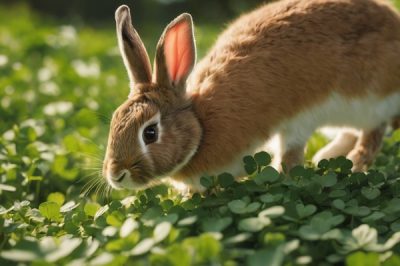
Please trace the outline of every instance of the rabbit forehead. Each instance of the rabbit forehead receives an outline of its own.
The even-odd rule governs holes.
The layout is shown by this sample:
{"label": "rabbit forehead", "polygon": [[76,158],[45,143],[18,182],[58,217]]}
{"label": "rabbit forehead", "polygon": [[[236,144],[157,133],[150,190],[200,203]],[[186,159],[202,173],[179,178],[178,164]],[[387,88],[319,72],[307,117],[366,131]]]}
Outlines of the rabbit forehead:
{"label": "rabbit forehead", "polygon": [[152,118],[159,110],[158,106],[150,101],[135,101],[129,99],[117,108],[113,116],[113,120],[117,129],[133,126],[138,128],[148,120]]}
{"label": "rabbit forehead", "polygon": [[152,103],[147,101],[143,101],[139,102],[131,100],[128,100],[120,106],[114,113],[111,123],[110,134],[110,138],[111,144],[123,143],[125,147],[133,147],[139,144],[136,137],[138,132],[144,124],[145,124],[159,113],[159,109],[156,105]]}

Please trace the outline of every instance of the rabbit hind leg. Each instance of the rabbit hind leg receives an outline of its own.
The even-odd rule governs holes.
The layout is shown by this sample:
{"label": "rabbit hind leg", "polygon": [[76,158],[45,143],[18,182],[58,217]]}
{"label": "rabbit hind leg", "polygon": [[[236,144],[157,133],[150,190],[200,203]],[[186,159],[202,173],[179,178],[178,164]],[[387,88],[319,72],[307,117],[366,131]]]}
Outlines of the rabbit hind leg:
{"label": "rabbit hind leg", "polygon": [[345,156],[354,148],[359,136],[359,132],[355,131],[356,130],[345,129],[338,134],[333,140],[324,147],[317,152],[312,159],[312,161],[316,166],[321,160],[326,159],[335,158],[341,156]]}
{"label": "rabbit hind leg", "polygon": [[348,153],[347,158],[353,162],[353,169],[352,167],[353,172],[357,172],[366,171],[368,166],[372,163],[375,157],[381,146],[386,128],[386,123],[384,123],[379,126],[371,130],[363,130],[360,137],[355,145],[354,149],[353,149]]}

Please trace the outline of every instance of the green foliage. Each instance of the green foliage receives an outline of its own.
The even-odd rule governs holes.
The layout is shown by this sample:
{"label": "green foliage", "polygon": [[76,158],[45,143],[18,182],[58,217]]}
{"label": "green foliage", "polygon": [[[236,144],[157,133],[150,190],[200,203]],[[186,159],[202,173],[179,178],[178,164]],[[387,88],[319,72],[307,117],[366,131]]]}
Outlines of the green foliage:
{"label": "green foliage", "polygon": [[[400,261],[400,130],[388,136],[375,163],[367,173],[351,173],[351,162],[343,158],[321,161],[317,167],[298,166],[283,175],[270,166],[271,157],[264,152],[243,158],[243,166],[249,177],[238,182],[230,173],[203,177],[200,183],[208,189],[204,194],[182,195],[171,187],[162,185],[130,195],[126,192],[107,192],[97,173],[101,168],[103,148],[96,143],[106,143],[108,115],[126,97],[128,86],[126,75],[116,49],[115,33],[110,29],[97,30],[81,27],[63,26],[36,16],[25,9],[5,10],[0,8],[0,112],[1,119],[0,130],[0,265],[22,263],[41,265],[210,265],[399,265]],[[308,158],[327,141],[318,134],[311,139],[307,152]],[[208,28],[199,27],[201,47],[207,47],[213,36],[200,35]],[[87,195],[81,192],[86,183]]]}
{"label": "green foliage", "polygon": [[[154,265],[204,265],[217,264],[239,265],[244,263],[250,265],[282,265],[287,263],[308,264],[329,264],[346,263],[350,265],[395,265],[398,259],[400,236],[399,230],[400,202],[398,190],[393,188],[399,181],[397,175],[386,175],[374,169],[365,174],[354,174],[349,171],[350,165],[343,157],[323,162],[315,169],[298,166],[291,173],[291,177],[268,170],[272,178],[259,179],[260,174],[271,167],[257,163],[255,172],[246,180],[237,182],[228,173],[215,177],[206,177],[209,192],[203,195],[195,194],[188,198],[183,198],[170,188],[154,187],[121,200],[114,200],[102,207],[97,203],[81,198],[62,204],[65,196],[59,192],[48,195],[48,201],[41,203],[37,209],[28,201],[14,203],[10,208],[1,208],[4,233],[3,250],[0,255],[3,260],[12,261],[71,263],[75,262],[97,264],[150,263]],[[400,153],[392,154],[384,149],[384,155],[391,159]]]}

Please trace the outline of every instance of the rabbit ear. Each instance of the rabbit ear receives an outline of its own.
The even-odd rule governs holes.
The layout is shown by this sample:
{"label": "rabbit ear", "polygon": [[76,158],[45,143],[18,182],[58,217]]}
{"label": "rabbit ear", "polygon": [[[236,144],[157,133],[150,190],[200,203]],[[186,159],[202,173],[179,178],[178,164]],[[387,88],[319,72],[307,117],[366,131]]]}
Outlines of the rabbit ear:
{"label": "rabbit ear", "polygon": [[[144,45],[135,29],[133,27],[131,21],[130,10],[126,5],[122,5],[117,9],[115,14],[117,35],[118,39],[119,48],[126,68],[127,69],[130,80],[131,83],[150,83],[151,81],[151,66],[149,58],[146,50]],[[131,92],[132,94],[133,85],[131,84]]]}
{"label": "rabbit ear", "polygon": [[171,22],[165,29],[158,43],[155,60],[155,82],[168,87],[183,88],[187,78],[194,66],[196,59],[196,50],[193,29],[193,24],[191,14],[184,13]]}

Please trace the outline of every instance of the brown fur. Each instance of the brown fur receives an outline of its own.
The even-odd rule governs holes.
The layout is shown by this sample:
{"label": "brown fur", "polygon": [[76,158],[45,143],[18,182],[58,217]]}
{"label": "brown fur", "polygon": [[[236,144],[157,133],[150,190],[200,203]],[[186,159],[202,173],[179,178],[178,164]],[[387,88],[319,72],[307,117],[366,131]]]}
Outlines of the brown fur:
{"label": "brown fur", "polygon": [[[132,82],[141,83],[149,83],[151,80],[151,67],[149,58],[144,46],[138,34],[131,24],[131,20],[130,13],[128,7],[123,6],[118,9],[115,16],[116,20],[116,26],[118,34],[120,49],[124,59],[124,62],[128,70],[128,74]],[[136,65],[140,65],[140,67],[136,67]]]}
{"label": "brown fur", "polygon": [[195,111],[204,129],[204,140],[195,157],[180,173],[182,177],[217,169],[250,147],[249,140],[258,139],[267,139],[271,135],[271,130],[285,120],[304,110],[321,102],[334,91],[353,97],[366,94],[366,90],[370,89],[382,96],[400,89],[400,20],[394,9],[383,1],[359,0],[287,0],[264,6],[238,19],[223,33],[210,53],[198,64],[193,73],[188,88],[192,90],[191,97]]}

